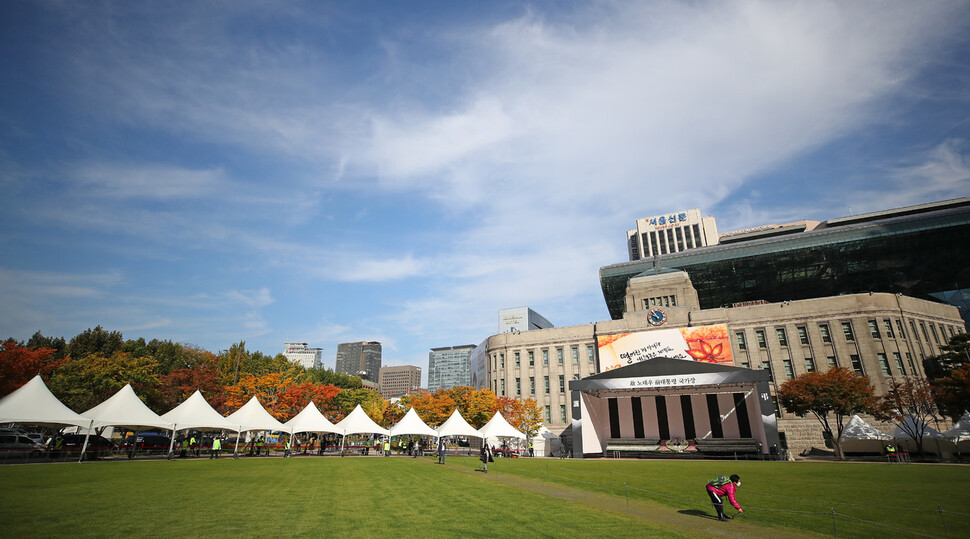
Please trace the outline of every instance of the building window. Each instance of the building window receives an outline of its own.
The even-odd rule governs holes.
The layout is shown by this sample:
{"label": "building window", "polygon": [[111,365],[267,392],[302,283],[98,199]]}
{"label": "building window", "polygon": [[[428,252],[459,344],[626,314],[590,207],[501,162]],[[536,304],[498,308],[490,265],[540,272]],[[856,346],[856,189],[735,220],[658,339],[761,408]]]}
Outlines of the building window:
{"label": "building window", "polygon": [[838,363],[836,356],[828,356],[827,358],[827,362],[830,369],[832,368],[836,368],[839,366]]}
{"label": "building window", "polygon": [[893,356],[898,370],[902,375],[906,375],[906,370],[903,363],[900,352],[893,352]]}
{"label": "building window", "polygon": [[919,342],[919,334],[916,328],[914,320],[910,320],[910,325],[912,334],[916,337]]}
{"label": "building window", "polygon": [[530,395],[534,395],[535,393],[535,377],[531,377],[529,378],[530,384]]}
{"label": "building window", "polygon": [[515,352],[515,367],[518,368],[520,367],[520,354],[519,352]]}
{"label": "building window", "polygon": [[906,354],[907,360],[910,366],[911,371],[914,375],[917,374],[917,370],[912,356],[911,353],[907,352]]}
{"label": "building window", "polygon": [[566,415],[566,406],[564,405],[560,405],[560,415],[561,423],[566,423],[567,418]]}
{"label": "building window", "polygon": [[595,361],[595,356],[594,347],[591,345],[587,345],[587,350],[588,362],[592,363],[593,362]]}
{"label": "building window", "polygon": [[923,339],[928,345],[930,341],[928,333],[926,327],[925,322],[921,321],[920,320],[920,325],[924,339]]}
{"label": "building window", "polygon": [[846,321],[841,322],[841,327],[846,341],[850,342],[854,341],[854,331],[853,333],[851,322]]}
{"label": "building window", "polygon": [[762,370],[768,371],[767,372],[769,377],[769,381],[774,381],[773,374],[773,373],[770,362],[764,362],[762,365]]}
{"label": "building window", "polygon": [[562,393],[566,392],[565,391],[565,379],[564,375],[559,375],[559,391]]}
{"label": "building window", "polygon": [[544,366],[549,364],[549,353],[548,349],[543,349],[542,352],[543,362]]}
{"label": "building window", "polygon": [[814,360],[812,357],[807,357],[806,356],[805,361],[806,372],[815,372],[816,368]]}
{"label": "building window", "polygon": [[786,332],[784,328],[776,328],[776,333],[779,343],[780,347],[787,347],[788,345],[787,336]]}
{"label": "building window", "polygon": [[891,319],[883,319],[886,334],[888,338],[895,338],[895,337]]}
{"label": "building window", "polygon": [[903,339],[906,339],[906,335],[903,324],[902,323],[900,319],[896,319],[895,321],[899,336]]}
{"label": "building window", "polygon": [[517,396],[521,395],[521,378],[517,378],[516,381],[516,394]]}
{"label": "building window", "polygon": [[743,331],[739,331],[735,333],[737,345],[739,350],[747,350],[746,345],[745,336]]}
{"label": "building window", "polygon": [[578,364],[579,362],[579,353],[578,346],[573,346],[572,348],[571,346],[572,360],[573,364]]}
{"label": "building window", "polygon": [[800,345],[809,345],[809,339],[807,333],[807,328],[804,326],[799,326],[796,328],[798,334]]}
{"label": "building window", "polygon": [[872,319],[873,320],[868,320],[868,325],[871,336],[874,339],[881,339],[881,335],[879,330],[878,325],[876,320]]}
{"label": "building window", "polygon": [[550,385],[549,376],[544,376],[544,386],[545,394],[549,394],[550,392]]}
{"label": "building window", "polygon": [[[930,323],[930,328],[931,328],[935,343],[940,346],[940,341],[936,326],[937,325],[931,324]],[[945,334],[944,337],[945,339]]]}
{"label": "building window", "polygon": [[877,353],[877,356],[880,367],[884,376],[892,376],[892,375],[887,357],[885,353]]}
{"label": "building window", "polygon": [[564,363],[564,353],[562,348],[557,348],[557,359],[558,365],[562,366]]}
{"label": "building window", "polygon": [[758,345],[760,349],[766,349],[767,347],[766,343],[766,339],[764,330],[755,330],[756,338]]}
{"label": "building window", "polygon": [[545,405],[544,410],[545,408],[545,420],[546,424],[551,423],[551,414],[550,405]]}
{"label": "building window", "polygon": [[505,396],[505,381],[506,380],[502,379],[500,381],[500,390],[501,396]]}
{"label": "building window", "polygon": [[794,373],[792,361],[788,359],[783,360],[783,365],[787,379],[791,379],[794,378]]}
{"label": "building window", "polygon": [[853,369],[857,374],[861,375],[865,375],[861,361],[860,356],[853,353],[850,357],[851,364]]}
{"label": "building window", "polygon": [[822,343],[832,343],[831,338],[829,330],[828,324],[822,323],[818,325],[821,337]]}
{"label": "building window", "polygon": [[505,367],[505,361],[504,354],[500,354],[500,366],[503,370]]}

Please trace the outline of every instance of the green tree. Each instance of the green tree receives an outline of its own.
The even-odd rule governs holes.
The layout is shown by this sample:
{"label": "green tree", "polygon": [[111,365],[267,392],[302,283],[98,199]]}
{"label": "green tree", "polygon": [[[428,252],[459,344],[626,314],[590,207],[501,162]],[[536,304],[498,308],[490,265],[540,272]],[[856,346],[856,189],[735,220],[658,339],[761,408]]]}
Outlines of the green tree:
{"label": "green tree", "polygon": [[157,365],[153,359],[145,357],[137,358],[121,351],[117,351],[109,357],[93,354],[81,358],[70,358],[52,374],[49,386],[52,392],[66,405],[76,411],[81,412],[101,403],[129,383],[139,397],[149,405],[157,401],[158,384]]}
{"label": "green tree", "polygon": [[948,375],[932,381],[937,405],[941,413],[955,422],[961,417],[964,412],[970,410],[970,363],[952,370]]}
{"label": "green tree", "polygon": [[935,356],[931,356],[926,359],[926,364],[931,367],[927,370],[927,375],[932,379],[934,379],[946,376],[955,369],[966,364],[970,364],[970,334],[966,333],[960,333],[951,337],[948,343],[940,346],[941,354]]}
{"label": "green tree", "polygon": [[783,383],[778,392],[778,398],[783,407],[800,418],[812,413],[834,442],[836,454],[840,459],[844,458],[840,439],[847,420],[851,415],[861,413],[872,413],[876,411],[878,403],[874,390],[867,377],[858,375],[847,369],[839,367],[822,372],[805,373]]}
{"label": "green tree", "polygon": [[99,355],[103,357],[109,357],[121,350],[124,345],[124,340],[122,335],[119,331],[108,332],[99,325],[92,329],[88,329],[72,338],[67,349],[69,355],[74,358],[82,358],[92,355]]}
{"label": "green tree", "polygon": [[46,337],[38,330],[27,342],[24,346],[28,348],[40,348],[53,349],[52,358],[58,360],[65,358],[67,355],[67,344],[64,337]]}
{"label": "green tree", "polygon": [[343,373],[339,373],[326,368],[313,368],[305,370],[309,380],[315,384],[332,385],[344,389],[357,389],[362,387],[362,385],[360,377]]}

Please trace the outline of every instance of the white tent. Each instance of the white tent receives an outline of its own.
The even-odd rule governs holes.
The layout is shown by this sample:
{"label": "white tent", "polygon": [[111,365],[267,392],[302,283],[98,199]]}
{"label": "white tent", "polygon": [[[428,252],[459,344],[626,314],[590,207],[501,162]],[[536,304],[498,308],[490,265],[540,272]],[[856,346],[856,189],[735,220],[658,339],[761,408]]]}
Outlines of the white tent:
{"label": "white tent", "polygon": [[300,433],[304,432],[317,433],[331,433],[342,434],[342,431],[322,414],[311,400],[305,408],[290,420],[283,425],[292,430],[293,433]]}
{"label": "white tent", "polygon": [[389,429],[384,429],[374,422],[358,404],[353,411],[342,420],[335,425],[344,435],[357,434],[368,434],[372,433],[377,434],[390,435]]}
{"label": "white tent", "polygon": [[91,418],[95,428],[111,426],[142,427],[151,427],[169,430],[174,430],[173,421],[164,419],[148,408],[136,395],[130,384],[126,384],[122,389],[100,404],[82,413],[82,415]]}
{"label": "white tent", "polygon": [[172,422],[176,429],[213,429],[239,431],[241,425],[235,424],[220,414],[208,403],[199,390],[196,390],[190,397],[170,411],[162,415],[162,419]]}
{"label": "white tent", "polygon": [[[908,451],[917,451],[916,443],[914,439],[906,430],[917,432],[922,429],[923,435],[923,450],[932,452],[934,448],[943,456],[948,456],[952,452],[953,446],[946,447],[940,443],[949,444],[953,444],[950,440],[936,430],[921,421],[910,416],[905,416],[902,421],[908,428],[905,430],[898,426],[891,433],[892,437],[899,442],[900,447]],[[926,443],[934,439],[936,442],[932,444]]]}
{"label": "white tent", "polygon": [[91,419],[80,415],[71,410],[58,400],[50,391],[39,374],[26,384],[0,400],[0,424],[14,423],[34,425],[53,426],[73,425],[83,427],[90,427],[92,423]]}
{"label": "white tent", "polygon": [[442,437],[453,436],[475,437],[482,438],[481,433],[466,422],[457,409],[455,409],[452,415],[436,429],[438,436]]}
{"label": "white tent", "polygon": [[970,412],[965,412],[958,421],[954,424],[952,428],[942,433],[951,440],[957,443],[965,441],[970,441]]}
{"label": "white tent", "polygon": [[483,438],[500,438],[504,437],[509,438],[526,439],[526,435],[517,430],[509,424],[507,420],[502,416],[500,412],[496,412],[494,416],[479,430],[480,434]]}
{"label": "white tent", "polygon": [[418,415],[412,406],[398,423],[391,427],[390,432],[390,436],[398,436],[411,434],[416,435],[422,435],[435,437],[439,436],[438,432],[427,425]]}
{"label": "white tent", "polygon": [[882,452],[885,446],[884,442],[892,440],[892,436],[884,433],[869,424],[858,415],[853,415],[843,432],[840,439],[842,450],[846,453],[864,453],[869,454]]}
{"label": "white tent", "polygon": [[281,423],[265,410],[259,402],[257,397],[253,396],[250,400],[236,411],[225,418],[230,422],[237,425],[239,432],[254,431],[283,431],[290,432],[290,429]]}

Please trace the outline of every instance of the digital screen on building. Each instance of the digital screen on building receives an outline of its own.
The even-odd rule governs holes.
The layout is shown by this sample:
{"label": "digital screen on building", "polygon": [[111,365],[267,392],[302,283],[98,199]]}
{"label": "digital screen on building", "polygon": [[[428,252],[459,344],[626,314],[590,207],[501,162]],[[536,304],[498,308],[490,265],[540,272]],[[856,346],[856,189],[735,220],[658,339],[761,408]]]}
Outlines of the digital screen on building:
{"label": "digital screen on building", "polygon": [[668,329],[660,329],[610,335],[602,335],[597,337],[601,372],[659,357],[733,365],[733,358],[726,324]]}

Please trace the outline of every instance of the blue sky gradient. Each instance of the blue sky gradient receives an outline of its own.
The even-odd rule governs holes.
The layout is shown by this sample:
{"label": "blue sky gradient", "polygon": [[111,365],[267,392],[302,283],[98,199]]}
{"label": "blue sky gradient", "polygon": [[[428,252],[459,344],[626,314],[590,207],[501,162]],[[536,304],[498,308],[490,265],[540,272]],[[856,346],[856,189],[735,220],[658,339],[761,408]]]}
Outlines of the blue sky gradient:
{"label": "blue sky gradient", "polygon": [[820,219],[970,195],[970,4],[961,1],[493,2],[64,2],[51,0],[0,3],[0,187],[7,197],[0,218],[0,336],[26,339],[36,331],[67,338],[98,324],[131,337],[170,339],[217,351],[243,339],[249,348],[275,355],[287,339],[322,347],[330,368],[339,342],[374,339],[383,342],[385,364],[426,364],[430,347],[478,343],[496,331],[499,308],[529,305],[558,326],[608,319],[597,277],[598,267],[626,260],[625,233],[639,217],[693,208],[716,217],[720,231],[805,219]]}

